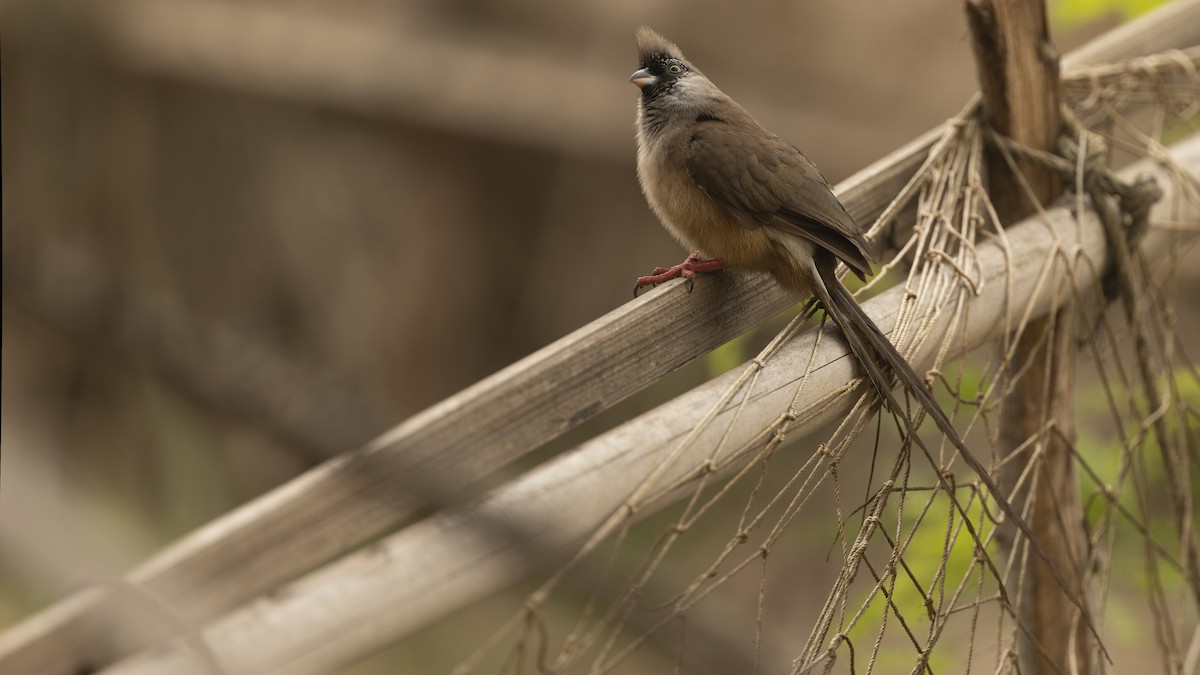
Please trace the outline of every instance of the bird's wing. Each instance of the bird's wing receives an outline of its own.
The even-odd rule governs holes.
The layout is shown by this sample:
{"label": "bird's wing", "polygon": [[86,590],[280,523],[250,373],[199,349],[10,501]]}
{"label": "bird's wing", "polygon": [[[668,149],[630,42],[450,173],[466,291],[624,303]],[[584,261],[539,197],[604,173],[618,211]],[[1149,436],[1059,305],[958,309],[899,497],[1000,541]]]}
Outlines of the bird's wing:
{"label": "bird's wing", "polygon": [[697,122],[685,156],[686,167],[693,181],[711,198],[748,226],[768,226],[796,234],[834,253],[861,279],[870,274],[870,246],[816,167],[793,146],[762,129],[746,130],[720,120]]}

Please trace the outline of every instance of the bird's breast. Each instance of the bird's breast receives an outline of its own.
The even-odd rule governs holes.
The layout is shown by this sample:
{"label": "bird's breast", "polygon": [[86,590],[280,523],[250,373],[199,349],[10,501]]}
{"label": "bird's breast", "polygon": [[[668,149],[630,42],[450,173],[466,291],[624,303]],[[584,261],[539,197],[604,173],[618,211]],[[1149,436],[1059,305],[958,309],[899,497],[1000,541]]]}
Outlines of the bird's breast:
{"label": "bird's breast", "polygon": [[702,244],[710,238],[705,231],[723,218],[720,207],[703,193],[694,183],[681,162],[670,162],[669,158],[657,156],[653,151],[639,152],[638,172],[641,185],[648,202],[662,223],[674,237],[686,246],[703,250],[710,255],[717,255],[716,251],[708,250]]}
{"label": "bird's breast", "polygon": [[[699,250],[706,256],[724,259],[729,266],[780,275],[783,269],[794,266],[790,259],[795,255],[770,228],[755,224],[745,224],[707,195],[691,178],[682,160],[640,144],[638,156],[638,173],[641,186],[649,204],[666,229],[689,250]],[[796,245],[803,247],[804,243],[797,240]]]}

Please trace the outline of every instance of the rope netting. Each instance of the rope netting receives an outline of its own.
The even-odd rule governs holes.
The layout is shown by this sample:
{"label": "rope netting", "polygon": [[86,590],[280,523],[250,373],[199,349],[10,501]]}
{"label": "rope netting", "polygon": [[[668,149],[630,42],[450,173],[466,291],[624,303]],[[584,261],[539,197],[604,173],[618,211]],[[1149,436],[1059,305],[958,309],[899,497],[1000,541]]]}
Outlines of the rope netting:
{"label": "rope netting", "polygon": [[[781,347],[815,320],[803,312],[760,352],[704,419],[634,486],[628,499],[575,554],[528,595],[522,607],[460,666],[460,672],[703,672],[1018,673],[1020,640],[1040,644],[1021,619],[1027,597],[1013,591],[1031,558],[1029,548],[946,442],[915,453],[870,387],[854,381],[815,397],[808,390],[813,361],[796,383],[792,403],[748,443],[730,443],[728,430],[704,462],[679,480],[675,461],[732,405],[734,424],[763,368]],[[1069,330],[1079,349],[1078,437],[1071,447],[1083,512],[1079,521],[1058,523],[1084,540],[1083,587],[1089,618],[1078,614],[1071,630],[1090,634],[1090,672],[1106,672],[1110,652],[1130,653],[1167,673],[1192,672],[1200,658],[1200,580],[1194,494],[1200,486],[1200,374],[1176,310],[1188,236],[1200,232],[1200,223],[1146,218],[1160,193],[1150,181],[1121,182],[1109,167],[1146,157],[1169,170],[1179,198],[1200,205],[1200,179],[1172,161],[1165,144],[1196,133],[1200,109],[1200,47],[1066,73],[1061,84],[1067,124],[1059,154],[1037,153],[993,137],[974,102],[954,119],[917,173],[870,229],[869,238],[899,241],[898,252],[857,295],[861,298],[897,282],[906,289],[891,338],[904,355],[934,354],[925,378],[964,437],[997,474],[1010,470],[1010,500],[1031,515],[1046,442],[1061,431],[1050,425],[1004,458],[997,452],[999,410],[1026,367],[1013,354],[1037,303],[1005,304],[999,337],[967,358],[951,359],[966,343],[963,321],[984,284],[976,244],[989,241],[1008,251],[1006,233],[984,187],[984,160],[989,144],[1014,163],[1027,160],[1061,173],[1076,214],[1095,203],[1109,235],[1112,263],[1104,270],[1062,240],[1041,263],[1034,294],[1072,309],[1056,330]],[[814,436],[789,446],[796,423],[849,400],[853,408],[818,442]],[[1146,260],[1134,244],[1152,227],[1170,231],[1180,240],[1163,259]],[[904,236],[891,231],[899,214],[916,211],[915,226]],[[1012,286],[1012,265],[999,279]]]}

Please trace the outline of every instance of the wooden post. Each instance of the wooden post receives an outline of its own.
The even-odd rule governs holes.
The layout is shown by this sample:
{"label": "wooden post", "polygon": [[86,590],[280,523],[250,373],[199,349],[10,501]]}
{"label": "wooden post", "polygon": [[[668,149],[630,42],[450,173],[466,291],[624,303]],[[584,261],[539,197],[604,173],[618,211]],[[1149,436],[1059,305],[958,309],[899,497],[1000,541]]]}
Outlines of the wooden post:
{"label": "wooden post", "polygon": [[[1008,372],[1015,378],[1002,407],[998,450],[1007,460],[999,482],[1011,490],[1030,461],[1038,462],[1026,480],[1034,479],[1034,489],[1012,497],[1018,509],[1033,501],[1025,512],[1040,544],[1078,598],[1084,599],[1083,576],[1087,557],[1082,511],[1071,450],[1076,434],[1073,412],[1075,351],[1070,327],[1070,306],[1024,327]],[[1041,0],[967,0],[966,6],[987,122],[998,132],[1030,147],[1054,152],[1061,127],[1058,54],[1049,39],[1044,4]],[[1026,631],[1017,631],[1021,673],[1091,673],[1088,629],[1076,606],[1066,598],[1045,564],[1032,555],[1014,561],[1008,584]],[[1003,223],[1010,224],[1036,212],[1028,193],[1046,205],[1063,191],[1058,177],[1043,168],[1018,161],[1019,178],[999,151],[988,152],[989,193]],[[1021,555],[1012,545],[1015,531],[1010,528],[1001,541],[1004,556]]]}

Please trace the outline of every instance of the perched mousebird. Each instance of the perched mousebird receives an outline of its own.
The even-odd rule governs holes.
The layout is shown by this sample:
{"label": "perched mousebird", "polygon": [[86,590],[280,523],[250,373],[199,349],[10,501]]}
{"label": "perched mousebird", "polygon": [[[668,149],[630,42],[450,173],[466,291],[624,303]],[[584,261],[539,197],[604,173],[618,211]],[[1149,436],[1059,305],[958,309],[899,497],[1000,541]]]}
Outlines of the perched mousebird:
{"label": "perched mousebird", "polygon": [[[637,279],[639,287],[728,266],[768,273],[783,287],[805,296],[814,296],[841,330],[851,350],[888,408],[901,418],[911,439],[930,455],[892,391],[893,381],[880,365],[880,361],[920,403],[988,489],[1008,518],[1021,529],[1043,560],[1047,559],[1025,522],[1016,513],[981,463],[975,459],[917,374],[834,275],[839,259],[861,280],[871,273],[869,244],[819,171],[800,151],[765,128],[686,60],[677,46],[645,26],[636,32],[640,68],[629,78],[641,91],[637,117],[637,172],[646,199],[666,228],[693,252],[682,264]],[[1060,576],[1058,580],[1069,597],[1073,596]]]}
{"label": "perched mousebird", "polygon": [[[637,119],[637,171],[647,201],[667,229],[694,252],[682,263],[638,279],[639,287],[727,266],[769,273],[784,287],[805,296],[814,296],[843,331],[850,348],[883,398],[895,412],[903,411],[892,394],[893,383],[876,362],[880,358],[924,405],[942,430],[966,454],[959,436],[913,370],[835,276],[836,261],[841,260],[862,280],[871,273],[869,245],[820,172],[798,149],[761,126],[747,111],[721,91],[685,58],[677,46],[645,26],[636,32],[640,67],[629,79],[641,90]],[[990,483],[985,469],[970,459],[966,461]]]}

